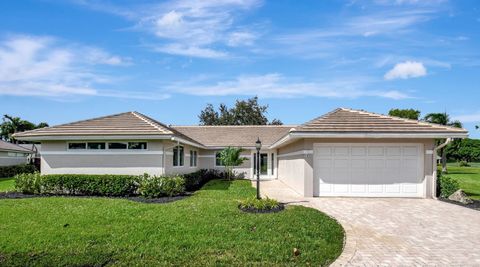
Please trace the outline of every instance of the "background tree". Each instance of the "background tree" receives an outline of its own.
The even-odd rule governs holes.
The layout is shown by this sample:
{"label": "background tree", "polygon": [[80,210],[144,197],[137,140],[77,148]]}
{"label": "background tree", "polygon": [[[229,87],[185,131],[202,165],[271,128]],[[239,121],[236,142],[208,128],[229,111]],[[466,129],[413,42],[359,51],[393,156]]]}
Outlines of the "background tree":
{"label": "background tree", "polygon": [[14,133],[26,131],[35,129],[40,128],[48,127],[48,123],[42,122],[37,125],[33,123],[26,120],[22,120],[21,118],[12,116],[5,114],[3,117],[3,122],[0,126],[0,139],[10,142],[17,143],[19,142],[12,137]]}
{"label": "background tree", "polygon": [[217,112],[212,104],[207,104],[204,110],[202,110],[199,116],[200,125],[265,125],[269,124],[276,125],[281,125],[282,123],[279,119],[273,119],[270,123],[266,116],[268,105],[260,105],[258,102],[258,97],[254,97],[246,100],[236,100],[235,107],[229,108],[224,104],[220,104]]}
{"label": "background tree", "polygon": [[234,176],[233,168],[242,164],[248,158],[242,157],[241,156],[241,152],[244,150],[241,148],[229,147],[225,147],[220,153],[220,159],[223,165],[225,166],[227,174],[229,180],[231,180]]}
{"label": "background tree", "polygon": [[409,109],[391,109],[388,114],[391,116],[394,116],[409,119],[415,120],[419,120],[421,112],[419,110]]}
{"label": "background tree", "polygon": [[480,139],[475,139],[465,138],[467,139],[456,140],[449,144],[445,149],[447,158],[449,160],[459,161],[476,162],[480,162]]}
{"label": "background tree", "polygon": [[[446,113],[428,113],[424,118],[425,121],[432,123],[449,126],[461,128],[462,127],[462,123],[460,121],[456,120],[455,121],[451,121],[449,115]],[[447,160],[446,149],[444,146],[440,152],[442,156],[442,161],[441,159],[442,167],[442,171],[443,173],[447,172]],[[439,140],[441,141],[437,141],[437,143],[443,142],[443,140]]]}

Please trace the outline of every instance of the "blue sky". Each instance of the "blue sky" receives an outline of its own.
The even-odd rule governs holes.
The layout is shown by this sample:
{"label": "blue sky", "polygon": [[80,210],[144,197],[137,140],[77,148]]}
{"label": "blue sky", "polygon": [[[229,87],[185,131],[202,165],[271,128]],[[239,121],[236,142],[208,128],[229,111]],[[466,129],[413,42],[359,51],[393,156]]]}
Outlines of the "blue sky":
{"label": "blue sky", "polygon": [[392,108],[413,108],[421,110],[423,115],[430,112],[447,112],[455,119],[460,119],[473,137],[480,138],[480,131],[474,129],[474,125],[480,123],[480,3],[476,0],[453,1],[441,0],[304,1],[218,0],[140,1],[45,0],[41,1],[0,1],[0,112],[15,115],[35,122],[46,121],[51,125],[126,111],[136,110],[168,124],[197,124],[199,111],[208,103],[232,105],[235,100],[258,95],[262,104],[269,104],[269,118],[278,118],[287,124],[301,123],[338,107],[348,107],[383,113]]}

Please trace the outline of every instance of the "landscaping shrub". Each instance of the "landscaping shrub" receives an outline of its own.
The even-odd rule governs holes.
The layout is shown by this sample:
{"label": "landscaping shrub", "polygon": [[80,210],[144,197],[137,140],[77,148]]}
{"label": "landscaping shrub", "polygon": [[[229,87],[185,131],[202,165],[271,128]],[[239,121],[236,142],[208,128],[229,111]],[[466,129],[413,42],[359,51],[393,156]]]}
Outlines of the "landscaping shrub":
{"label": "landscaping shrub", "polygon": [[281,208],[281,204],[276,200],[268,198],[257,199],[256,197],[251,197],[240,201],[239,206],[240,209],[250,211],[267,211],[276,210]]}
{"label": "landscaping shrub", "polygon": [[452,194],[459,189],[460,189],[458,181],[450,177],[441,175],[443,176],[440,176],[438,181],[440,186],[440,196],[444,198],[447,198]]}
{"label": "landscaping shrub", "polygon": [[15,180],[15,187],[16,191],[21,192],[25,194],[38,194],[40,193],[41,181],[41,176],[39,172],[36,172],[32,173],[24,173],[18,174],[14,176]]}
{"label": "landscaping shrub", "polygon": [[19,164],[21,165],[5,166],[0,167],[0,177],[12,177],[18,174],[25,173],[33,173],[37,170],[35,166],[30,164]]}
{"label": "landscaping shrub", "polygon": [[208,169],[202,169],[193,173],[185,174],[183,176],[185,180],[185,187],[186,191],[195,191],[199,189],[205,184],[211,180],[218,179],[225,179],[227,176],[226,172],[224,172],[212,169],[206,170]]}
{"label": "landscaping shrub", "polygon": [[470,167],[470,164],[466,161],[463,160],[458,162],[460,168],[461,167]]}
{"label": "landscaping shrub", "polygon": [[141,178],[138,190],[140,195],[147,198],[155,198],[167,196],[175,196],[183,194],[185,191],[185,179],[180,176],[150,176],[146,174]]}
{"label": "landscaping shrub", "polygon": [[28,174],[16,175],[15,186],[17,190],[24,193],[43,194],[72,195],[103,196],[130,196],[135,194],[138,186],[139,176],[123,175],[88,175],[66,174],[45,175],[41,176],[38,172],[33,174]]}

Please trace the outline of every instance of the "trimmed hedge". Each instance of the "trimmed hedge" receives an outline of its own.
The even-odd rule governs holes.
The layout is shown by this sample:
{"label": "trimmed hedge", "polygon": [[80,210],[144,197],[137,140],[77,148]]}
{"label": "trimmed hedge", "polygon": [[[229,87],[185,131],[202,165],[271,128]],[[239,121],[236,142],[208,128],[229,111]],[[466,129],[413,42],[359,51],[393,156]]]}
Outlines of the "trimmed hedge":
{"label": "trimmed hedge", "polygon": [[460,187],[458,181],[450,177],[441,175],[443,176],[440,176],[438,182],[439,182],[440,192],[440,196],[444,198],[448,198],[449,196],[455,192],[460,189]]}
{"label": "trimmed hedge", "polygon": [[147,198],[153,198],[182,195],[187,191],[195,191],[201,188],[204,184],[213,179],[225,179],[227,173],[215,170],[200,170],[193,173],[183,175],[167,176],[152,176],[145,174],[140,176],[124,175],[91,175],[69,174],[40,175],[39,172],[19,174],[15,176],[15,187],[17,191],[27,194],[64,195],[107,196],[124,197],[129,196],[140,195]]}
{"label": "trimmed hedge", "polygon": [[199,189],[205,184],[211,180],[218,179],[226,179],[227,175],[226,172],[212,169],[206,170],[208,169],[202,169],[193,173],[185,174],[183,176],[185,180],[185,187],[186,191],[195,191]]}
{"label": "trimmed hedge", "polygon": [[21,165],[5,166],[1,166],[0,169],[0,177],[12,177],[18,174],[25,173],[33,173],[37,170],[35,166],[30,164],[19,164]]}
{"label": "trimmed hedge", "polygon": [[156,198],[168,196],[171,197],[180,195],[185,193],[185,179],[181,176],[150,176],[145,174],[142,178],[139,185],[138,191],[140,195],[146,198]]}
{"label": "trimmed hedge", "polygon": [[88,175],[66,174],[40,175],[38,172],[33,174],[21,174],[16,176],[15,187],[18,191],[31,194],[75,195],[98,196],[128,196],[135,195],[138,187],[139,177],[137,176],[125,175]]}

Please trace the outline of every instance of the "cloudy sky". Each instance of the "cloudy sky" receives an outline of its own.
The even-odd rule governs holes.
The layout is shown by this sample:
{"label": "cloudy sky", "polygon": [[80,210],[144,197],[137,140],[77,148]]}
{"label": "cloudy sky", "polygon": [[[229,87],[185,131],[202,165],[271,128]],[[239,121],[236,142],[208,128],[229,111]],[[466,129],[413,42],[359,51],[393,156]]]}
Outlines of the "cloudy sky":
{"label": "cloudy sky", "polygon": [[453,1],[443,0],[339,0],[323,1],[275,0],[135,1],[57,0],[21,1],[0,1],[0,113],[18,116],[36,122],[44,121],[55,124],[132,110],[144,113],[168,124],[197,124],[199,111],[207,104],[232,103],[236,100],[258,95],[262,103],[270,106],[268,115],[289,124],[301,123],[338,107],[348,107],[383,113],[392,108],[413,108],[421,110],[423,115],[430,112],[447,112],[455,119],[460,119],[473,137],[480,137],[480,131],[473,129],[480,122],[480,3],[476,0]]}

